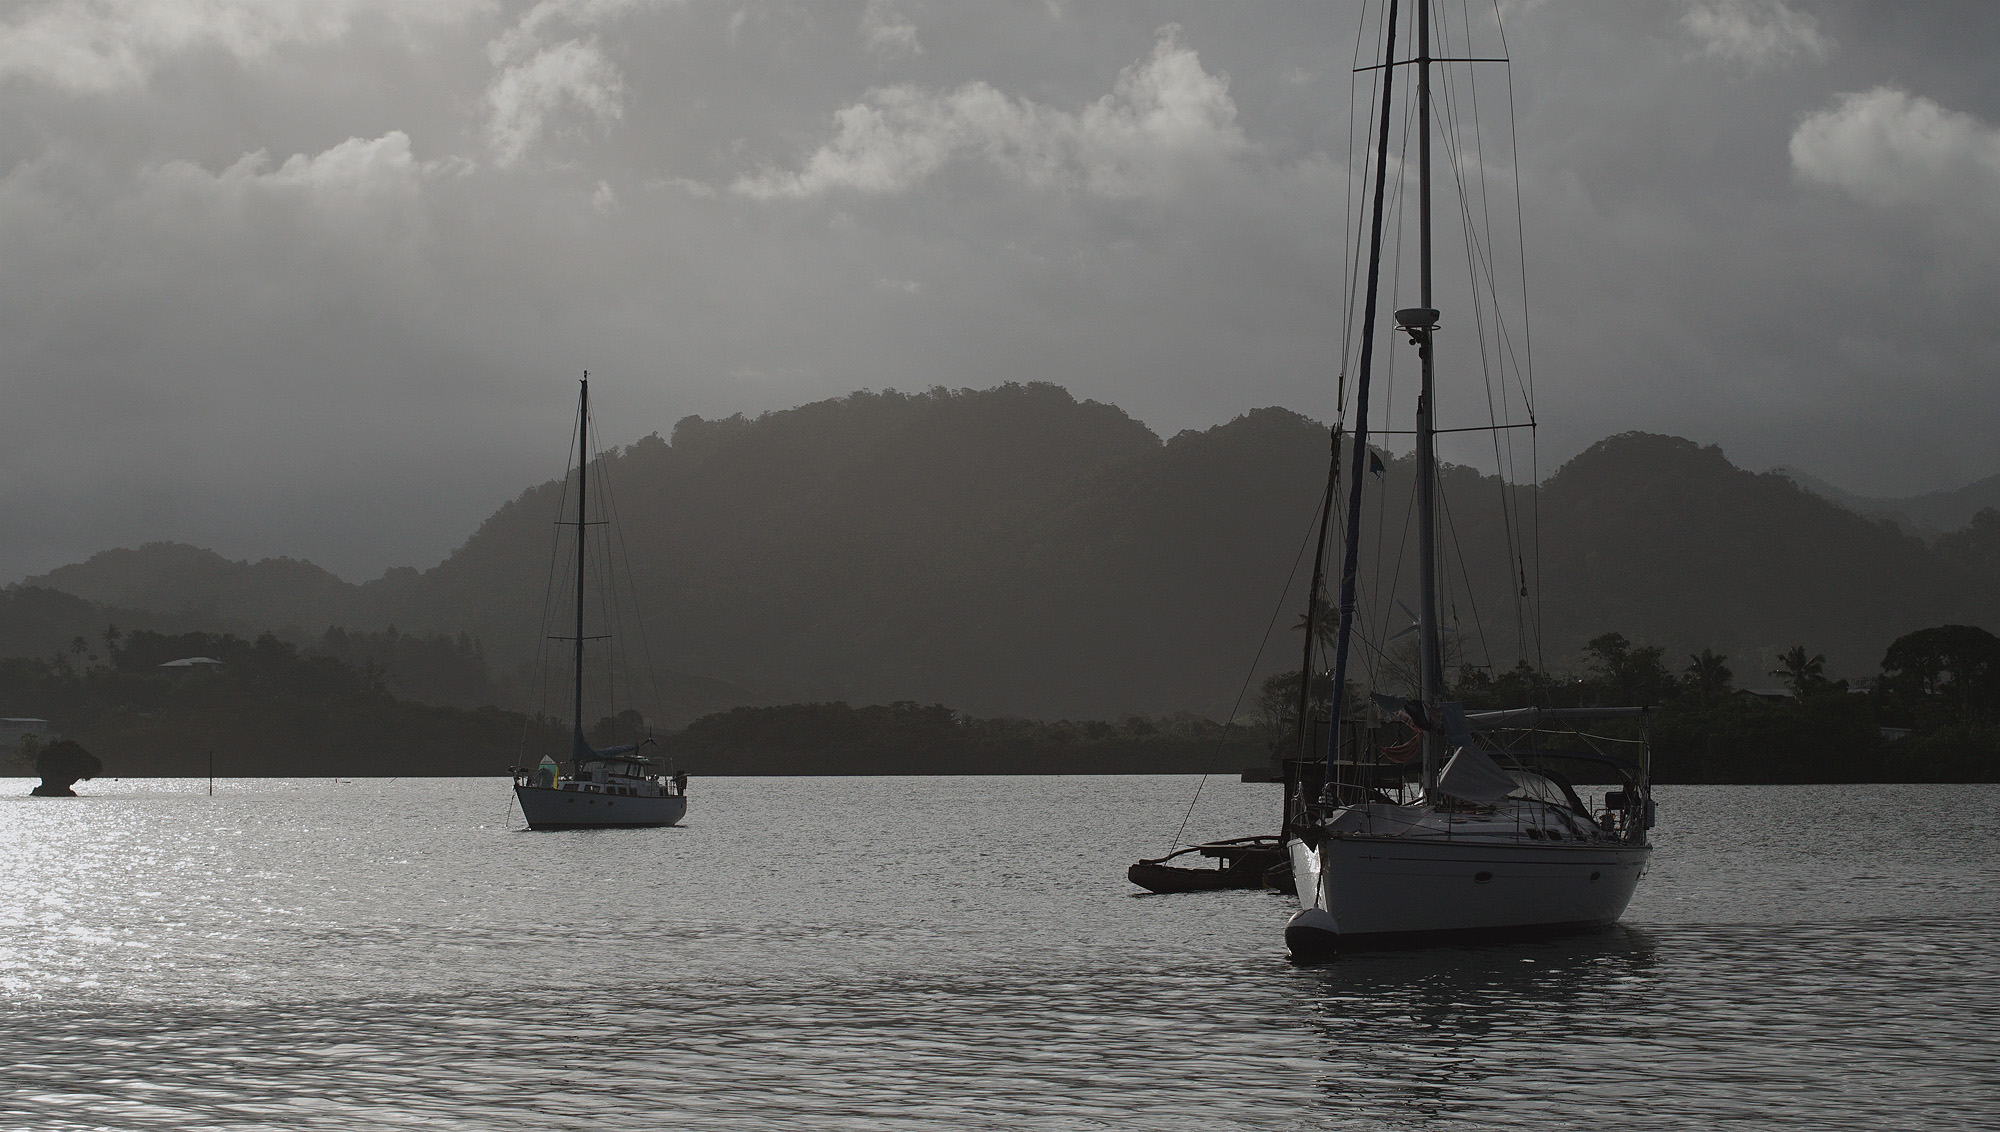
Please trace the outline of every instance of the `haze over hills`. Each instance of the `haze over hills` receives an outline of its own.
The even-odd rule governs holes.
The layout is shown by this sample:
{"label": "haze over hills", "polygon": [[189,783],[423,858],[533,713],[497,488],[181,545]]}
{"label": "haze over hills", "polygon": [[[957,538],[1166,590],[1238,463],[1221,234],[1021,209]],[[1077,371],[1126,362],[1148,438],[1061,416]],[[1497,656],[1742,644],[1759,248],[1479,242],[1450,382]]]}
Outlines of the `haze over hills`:
{"label": "haze over hills", "polygon": [[[668,723],[735,703],[817,700],[944,702],[981,716],[1100,718],[1189,710],[1220,718],[1254,674],[1296,668],[1307,562],[1298,561],[1323,488],[1329,440],[1323,425],[1275,408],[1163,440],[1120,410],[1035,383],[961,392],[862,393],[749,419],[691,419],[604,457],[654,659],[674,674],[647,716]],[[1508,668],[1523,656],[1557,670],[1573,668],[1583,641],[1611,629],[1667,648],[1670,661],[1708,646],[1730,654],[1741,683],[1754,684],[1793,643],[1827,654],[1834,674],[1870,675],[1896,635],[1941,622],[2000,623],[2000,559],[1961,538],[1935,546],[1809,493],[1783,475],[1734,468],[1718,449],[1671,437],[1627,433],[1598,443],[1533,491],[1463,467],[1446,470],[1446,606],[1464,662]],[[537,485],[497,511],[446,561],[427,571],[399,570],[357,587],[301,561],[234,563],[197,549],[162,544],[105,553],[28,582],[109,605],[319,634],[327,627],[473,635],[497,670],[511,677],[538,653],[561,482]],[[1385,651],[1363,657],[1382,683],[1393,684],[1401,601],[1415,603],[1407,535],[1412,465],[1384,454],[1381,478],[1369,485],[1361,590],[1366,625]]]}
{"label": "haze over hills", "polygon": [[1786,477],[1805,490],[1862,515],[1889,519],[1908,533],[1928,539],[1966,527],[1980,511],[1991,508],[2000,509],[2000,475],[1991,476],[1957,488],[1894,498],[1865,496],[1850,492],[1795,468],[1777,467],[1771,471]]}

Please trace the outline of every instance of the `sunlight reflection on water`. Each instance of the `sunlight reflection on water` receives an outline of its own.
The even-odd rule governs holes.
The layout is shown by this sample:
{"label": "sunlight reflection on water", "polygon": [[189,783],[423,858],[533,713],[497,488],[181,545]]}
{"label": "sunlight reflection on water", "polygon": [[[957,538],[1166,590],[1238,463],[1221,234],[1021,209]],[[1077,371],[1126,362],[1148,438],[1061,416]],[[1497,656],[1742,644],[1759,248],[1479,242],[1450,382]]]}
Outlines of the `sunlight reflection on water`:
{"label": "sunlight reflection on water", "polygon": [[[1286,963],[1279,934],[1289,902],[1266,892],[1140,897],[1121,878],[1126,862],[1162,851],[1193,789],[1193,778],[720,779],[697,784],[690,826],[683,829],[526,834],[498,780],[226,781],[211,800],[204,782],[95,782],[80,800],[0,799],[0,995],[10,1023],[0,1035],[0,1126],[43,1128],[264,1127],[1098,1128],[1537,1127],[1583,1120],[1614,1127],[1961,1126],[1983,1119],[1995,1089],[1991,1032],[2000,1021],[1998,790],[1948,787],[1682,789],[1665,791],[1657,863],[1621,930],[1516,947],[1352,956],[1318,968]],[[1251,833],[1269,821],[1273,788],[1210,782],[1190,837]]]}

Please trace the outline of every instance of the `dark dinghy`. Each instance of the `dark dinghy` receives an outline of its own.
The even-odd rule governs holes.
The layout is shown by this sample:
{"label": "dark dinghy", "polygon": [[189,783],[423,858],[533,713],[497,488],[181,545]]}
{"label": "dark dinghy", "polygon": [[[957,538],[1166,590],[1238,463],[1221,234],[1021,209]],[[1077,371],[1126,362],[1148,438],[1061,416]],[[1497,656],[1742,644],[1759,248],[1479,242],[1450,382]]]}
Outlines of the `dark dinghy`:
{"label": "dark dinghy", "polygon": [[[1128,880],[1155,893],[1271,888],[1289,889],[1291,883],[1290,864],[1279,837],[1255,836],[1215,841],[1186,847],[1161,858],[1140,861],[1128,867]],[[1217,868],[1197,868],[1167,863],[1193,853],[1217,861]]]}

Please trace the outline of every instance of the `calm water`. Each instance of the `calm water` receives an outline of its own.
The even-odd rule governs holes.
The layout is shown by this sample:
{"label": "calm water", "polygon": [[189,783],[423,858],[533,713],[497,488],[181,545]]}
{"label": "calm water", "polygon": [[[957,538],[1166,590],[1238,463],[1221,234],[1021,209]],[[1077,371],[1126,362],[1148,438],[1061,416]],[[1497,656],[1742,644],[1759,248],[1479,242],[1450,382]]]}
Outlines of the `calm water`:
{"label": "calm water", "polygon": [[[94,781],[81,800],[0,799],[0,1128],[352,1128],[970,1128],[1848,1127],[1946,1129],[1993,1121],[2000,1085],[2000,787],[1788,787],[1663,789],[1656,864],[1620,931],[1562,943],[1360,956],[1309,969],[1285,961],[1280,932],[1292,902],[1266,892],[1141,897],[1122,880],[1126,863],[1164,850],[1194,790],[1195,778],[698,780],[683,829],[525,833],[503,780],[225,781]],[[1188,836],[1261,832],[1275,807],[1275,787],[1208,782]]]}

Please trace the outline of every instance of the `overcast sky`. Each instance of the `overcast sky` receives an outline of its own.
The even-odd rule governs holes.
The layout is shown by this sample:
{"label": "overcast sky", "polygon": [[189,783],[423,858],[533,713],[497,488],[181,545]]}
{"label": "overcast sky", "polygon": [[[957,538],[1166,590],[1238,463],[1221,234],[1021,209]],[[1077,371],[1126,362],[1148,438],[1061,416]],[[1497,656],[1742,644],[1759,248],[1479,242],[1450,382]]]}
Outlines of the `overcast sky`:
{"label": "overcast sky", "polygon": [[[359,581],[393,565],[434,565],[502,501],[561,470],[575,374],[593,370],[605,440],[626,443],[686,416],[756,412],[867,389],[1053,380],[1173,434],[1275,403],[1327,418],[1339,366],[1350,91],[1358,12],[1352,3],[673,2],[650,0],[16,0],[0,13],[0,581],[147,539],[190,541],[236,557],[303,556]],[[1519,168],[1504,144],[1507,71],[1481,71],[1488,180],[1521,187],[1543,473],[1604,434],[1642,428],[1720,444],[1741,465],[1790,464],[1865,494],[1951,488],[2000,468],[2000,4],[1524,3],[1503,3],[1519,135]]]}

